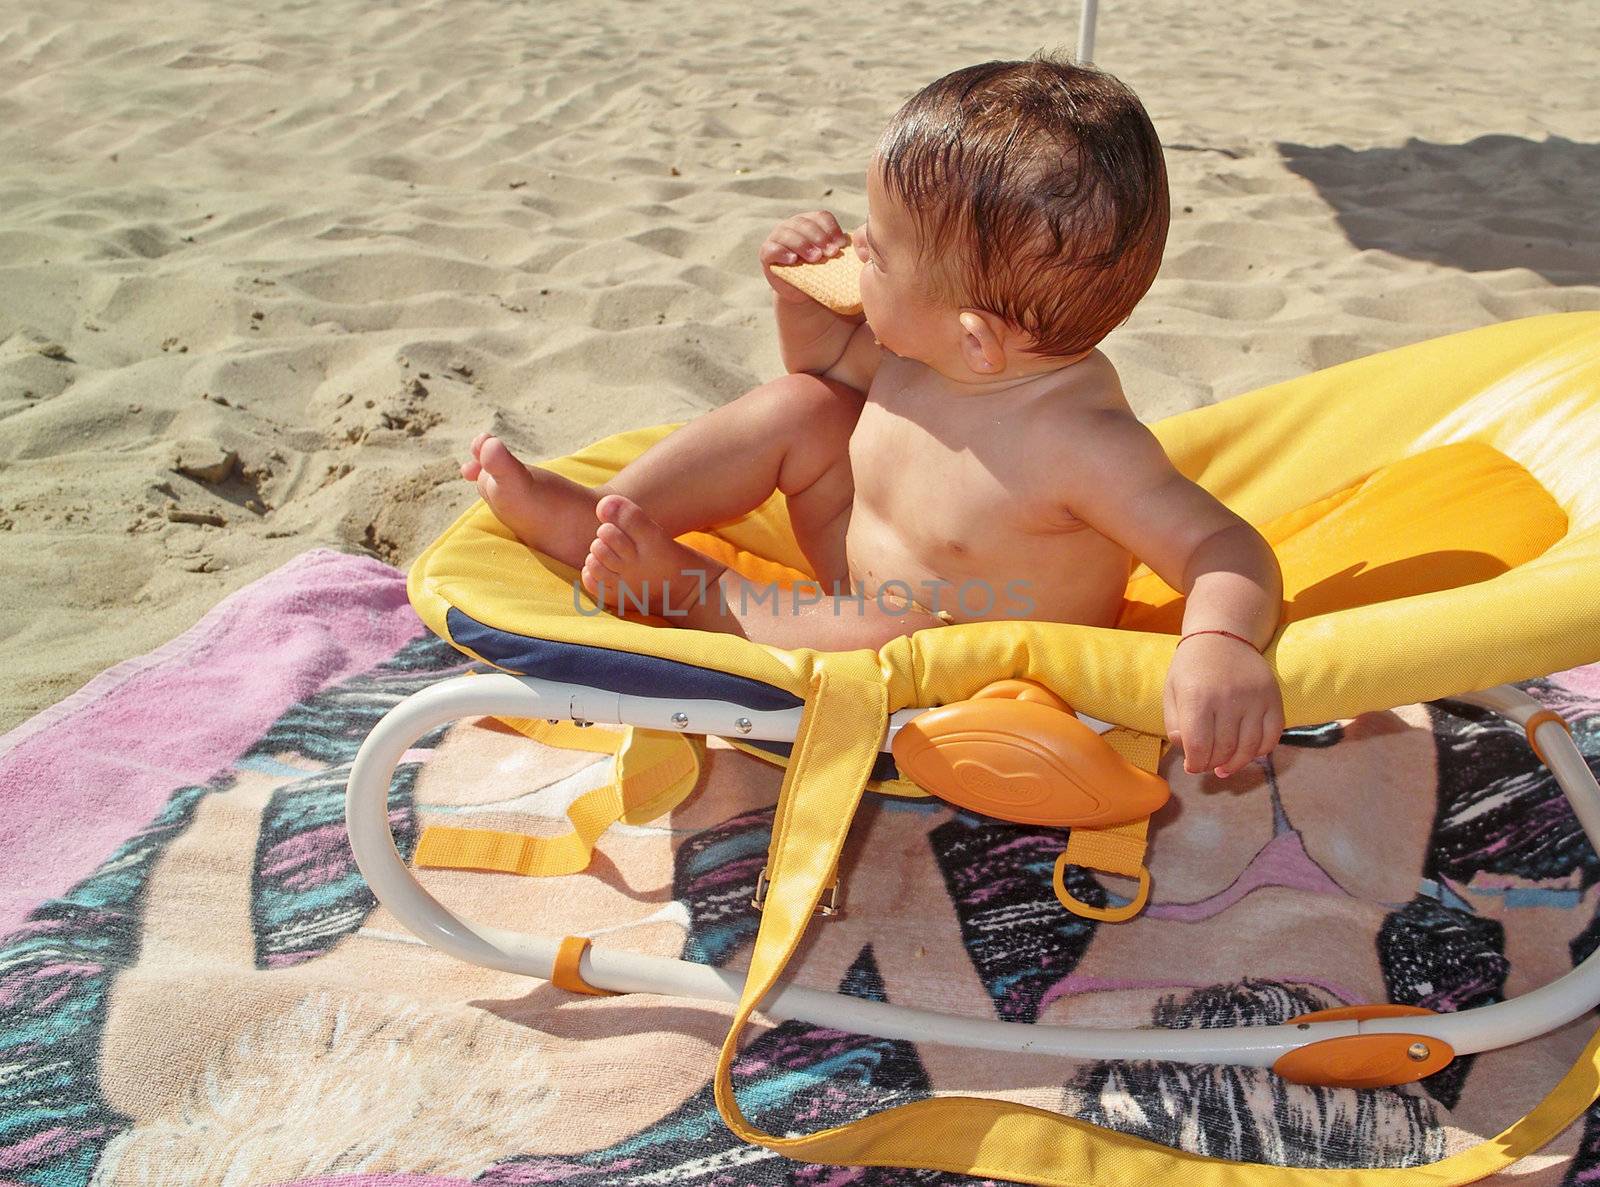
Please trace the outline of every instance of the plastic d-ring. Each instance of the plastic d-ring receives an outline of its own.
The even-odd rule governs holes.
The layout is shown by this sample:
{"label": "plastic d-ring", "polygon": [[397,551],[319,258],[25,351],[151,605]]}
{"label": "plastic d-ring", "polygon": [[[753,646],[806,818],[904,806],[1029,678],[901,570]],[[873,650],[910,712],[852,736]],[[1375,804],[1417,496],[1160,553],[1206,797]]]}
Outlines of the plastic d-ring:
{"label": "plastic d-ring", "polygon": [[1125,904],[1113,907],[1098,907],[1083,903],[1070,893],[1065,884],[1064,873],[1066,866],[1070,864],[1067,852],[1063,852],[1056,862],[1053,874],[1053,885],[1057,898],[1068,911],[1075,915],[1100,922],[1113,923],[1123,922],[1134,917],[1143,909],[1149,897],[1151,889],[1151,880],[1148,868],[1141,866],[1137,874],[1138,888],[1133,899]]}

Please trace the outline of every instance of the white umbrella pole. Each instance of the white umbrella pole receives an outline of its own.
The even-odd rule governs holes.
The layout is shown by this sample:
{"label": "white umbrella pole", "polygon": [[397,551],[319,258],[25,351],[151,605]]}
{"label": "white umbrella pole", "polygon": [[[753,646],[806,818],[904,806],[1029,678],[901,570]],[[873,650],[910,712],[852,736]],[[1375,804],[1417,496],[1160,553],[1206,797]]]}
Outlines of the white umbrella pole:
{"label": "white umbrella pole", "polygon": [[1094,50],[1098,0],[1083,0],[1081,12],[1078,44],[1076,58],[1079,64],[1087,65],[1092,62]]}

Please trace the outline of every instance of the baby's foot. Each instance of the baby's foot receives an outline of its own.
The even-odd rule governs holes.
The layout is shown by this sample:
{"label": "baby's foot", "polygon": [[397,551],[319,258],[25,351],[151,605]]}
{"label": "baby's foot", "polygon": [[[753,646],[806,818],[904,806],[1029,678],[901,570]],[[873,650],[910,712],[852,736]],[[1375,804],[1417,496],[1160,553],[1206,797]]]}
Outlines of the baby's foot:
{"label": "baby's foot", "polygon": [[523,465],[499,438],[484,432],[472,442],[470,460],[461,466],[462,477],[473,482],[492,511],[525,545],[575,568],[583,563],[593,538],[596,495],[592,490],[552,472]]}
{"label": "baby's foot", "polygon": [[676,540],[633,501],[621,495],[605,495],[595,506],[594,513],[600,521],[581,571],[582,585],[597,602],[615,611],[644,608],[648,613],[677,617],[712,595],[724,567]]}

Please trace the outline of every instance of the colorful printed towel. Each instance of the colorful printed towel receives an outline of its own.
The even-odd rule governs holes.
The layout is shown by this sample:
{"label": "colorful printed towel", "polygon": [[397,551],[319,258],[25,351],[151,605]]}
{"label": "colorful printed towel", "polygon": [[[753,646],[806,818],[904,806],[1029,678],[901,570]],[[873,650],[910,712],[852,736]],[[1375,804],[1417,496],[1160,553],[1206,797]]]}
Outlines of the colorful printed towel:
{"label": "colorful printed towel", "polygon": [[[737,1142],[714,1112],[709,1077],[729,1008],[663,997],[579,998],[534,980],[463,965],[419,943],[375,902],[352,862],[342,824],[345,776],[366,731],[399,698],[471,665],[424,632],[405,604],[402,574],[375,562],[319,550],[233,596],[173,645],[116,669],[1,741],[0,1182],[41,1185],[206,1184],[433,1187],[461,1184],[885,1185],[977,1183],[937,1172],[804,1166]],[[1459,1010],[1524,992],[1565,971],[1600,943],[1600,863],[1518,729],[1456,702],[1290,731],[1274,755],[1224,784],[1166,765],[1177,796],[1153,830],[1154,898],[1141,920],[1102,926],[1063,914],[1049,886],[1061,834],[983,820],[931,802],[869,798],[844,858],[845,914],[819,921],[791,970],[801,983],[871,998],[1016,1021],[1184,1027],[1271,1022],[1339,1003],[1386,1000]],[[1560,1077],[1597,1022],[1586,1017],[1534,1043],[1466,1059],[1404,1091],[1299,1088],[1262,1071],[1021,1058],[869,1038],[789,1021],[752,1033],[734,1076],[748,1114],[769,1131],[807,1131],[935,1092],[1002,1095],[1215,1156],[1299,1165],[1404,1165],[1435,1159],[1520,1115]],[[742,753],[714,745],[698,790],[657,825],[613,828],[586,874],[547,880],[456,871],[423,870],[422,882],[455,911],[504,926],[742,968],[758,919],[747,903],[766,847],[780,771]],[[549,749],[483,719],[436,730],[406,757],[391,793],[392,829],[407,856],[425,822],[559,832],[563,806],[608,778],[609,757]],[[1600,1180],[1600,1109],[1503,1180],[1552,1186]],[[1523,686],[1569,719],[1591,764],[1600,765],[1600,664]]]}

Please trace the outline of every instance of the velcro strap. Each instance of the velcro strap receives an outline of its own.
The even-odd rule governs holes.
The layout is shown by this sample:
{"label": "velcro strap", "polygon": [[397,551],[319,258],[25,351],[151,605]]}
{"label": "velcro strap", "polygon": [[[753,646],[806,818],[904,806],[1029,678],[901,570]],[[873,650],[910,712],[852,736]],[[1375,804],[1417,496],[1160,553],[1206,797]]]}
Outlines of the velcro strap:
{"label": "velcro strap", "polygon": [[559,946],[550,980],[553,985],[568,992],[594,996],[618,996],[612,991],[597,988],[582,978],[580,970],[580,962],[590,943],[590,938],[569,935],[564,937]]}
{"label": "velcro strap", "polygon": [[1553,722],[1561,726],[1570,736],[1573,732],[1570,724],[1561,715],[1550,709],[1541,709],[1530,716],[1524,726],[1529,745],[1540,762],[1548,766],[1549,761],[1540,748],[1535,736],[1538,728],[1543,722]]}

